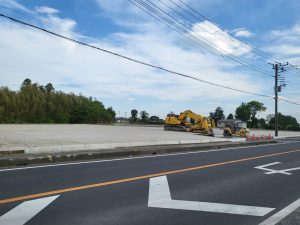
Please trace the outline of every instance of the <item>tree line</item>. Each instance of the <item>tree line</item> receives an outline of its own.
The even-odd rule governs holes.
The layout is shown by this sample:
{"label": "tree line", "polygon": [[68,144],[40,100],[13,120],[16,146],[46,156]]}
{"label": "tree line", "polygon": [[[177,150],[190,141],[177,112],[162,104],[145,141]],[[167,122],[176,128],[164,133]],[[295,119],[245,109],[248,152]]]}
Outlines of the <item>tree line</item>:
{"label": "tree line", "polygon": [[[237,119],[246,122],[248,127],[251,128],[274,129],[275,125],[275,120],[273,114],[269,114],[266,118],[258,118],[258,113],[263,112],[267,110],[263,103],[256,101],[252,101],[248,102],[243,102],[236,108],[235,113],[231,113],[226,117],[223,110],[220,106],[216,108],[214,112],[210,112],[209,117],[213,119],[216,124],[219,120],[226,119]],[[131,116],[129,119],[129,123],[142,123],[159,124],[163,124],[164,120],[161,119],[157,116],[153,116],[149,117],[149,114],[145,111],[140,111],[140,112],[136,109],[131,109]],[[280,130],[300,130],[300,126],[295,118],[289,115],[284,115],[278,112],[278,122]]]}
{"label": "tree line", "polygon": [[[235,114],[231,113],[227,116],[227,119],[238,119],[247,122],[247,126],[250,128],[255,128],[274,129],[275,125],[275,119],[273,114],[269,114],[266,118],[258,118],[257,114],[260,112],[263,112],[267,110],[263,103],[256,101],[251,101],[246,103],[244,102],[239,106],[235,109]],[[278,124],[280,130],[299,130],[300,132],[300,127],[297,121],[297,119],[289,115],[284,115],[278,112]],[[217,107],[214,112],[210,112],[210,117],[217,122],[218,120],[225,119],[226,117],[222,108],[221,107]]]}
{"label": "tree line", "polygon": [[[164,120],[159,118],[158,116],[152,115],[154,116],[150,116],[148,115],[150,114],[145,111],[144,110],[139,112],[138,111],[137,109],[132,109],[131,112],[131,117],[129,118],[129,122],[132,123],[138,123],[155,124],[164,124]],[[140,115],[140,117],[137,116]]]}
{"label": "tree line", "polygon": [[[103,103],[91,97],[88,98],[84,96],[71,93],[65,93],[61,91],[56,91],[51,82],[44,86],[33,82],[27,78],[23,82],[19,90],[15,91],[11,90],[7,87],[0,87],[0,123],[89,123],[95,124],[106,123],[111,123],[115,121],[116,114],[112,107],[106,108]],[[226,118],[224,111],[221,107],[217,107],[214,112],[210,112],[210,117],[216,122],[222,119],[238,119],[247,122],[249,128],[257,128],[274,129],[275,123],[274,115],[270,114],[266,118],[258,118],[256,114],[267,110],[263,103],[256,101],[251,101],[244,103],[237,107],[234,114],[230,113]],[[139,111],[133,108],[128,122],[135,123],[162,124],[165,121],[157,116],[151,116],[145,111]],[[284,115],[279,112],[278,117],[279,129],[284,130],[300,130],[300,126],[295,118],[289,115]]]}
{"label": "tree line", "polygon": [[91,97],[88,98],[84,96],[71,93],[65,93],[61,91],[56,91],[51,83],[46,84],[45,86],[34,83],[28,78],[23,81],[23,82],[19,90],[15,91],[11,90],[7,87],[0,87],[0,123],[91,123],[95,124],[104,123],[110,123],[114,122],[116,113],[114,111],[112,107],[106,108],[104,106],[101,102]]}

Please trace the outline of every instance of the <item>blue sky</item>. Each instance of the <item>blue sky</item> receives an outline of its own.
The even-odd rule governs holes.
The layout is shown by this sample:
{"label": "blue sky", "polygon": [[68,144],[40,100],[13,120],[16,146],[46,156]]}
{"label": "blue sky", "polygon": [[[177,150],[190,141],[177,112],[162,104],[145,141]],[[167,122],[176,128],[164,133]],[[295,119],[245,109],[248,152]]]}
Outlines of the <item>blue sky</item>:
{"label": "blue sky", "polygon": [[[259,97],[211,86],[152,69],[100,52],[77,45],[7,21],[0,18],[0,48],[1,86],[6,85],[13,89],[17,89],[22,81],[27,77],[42,84],[52,82],[56,89],[95,97],[107,106],[111,106],[123,116],[130,113],[130,109],[146,110],[151,115],[165,116],[170,111],[178,112],[188,109],[206,115],[218,106],[222,106],[226,114],[232,113],[240,103],[255,100],[263,102],[268,109],[265,113],[260,113],[261,118],[274,111],[272,99]],[[190,74],[200,79],[243,90],[273,96],[273,77],[263,75],[243,66],[227,62],[221,57],[211,54],[205,49],[172,30],[125,0],[67,0],[63,1],[53,0],[46,1],[40,0],[32,1],[0,0],[0,12],[97,46],[183,73]],[[272,66],[267,63],[277,60],[287,61],[300,66],[300,3],[296,0],[275,0],[271,1],[255,0],[250,1],[238,0],[227,1],[223,0],[183,0],[192,8],[210,20],[208,21],[198,15],[198,19],[192,18],[193,24],[173,14],[190,28],[190,34],[215,44],[209,47],[214,50],[224,50],[226,56],[237,57],[245,62],[256,66],[267,73],[273,74]],[[300,70],[283,73],[289,83],[279,97],[300,102],[299,94]],[[281,101],[278,109],[283,113],[293,115],[300,121],[300,107]],[[163,4],[170,5],[181,13],[187,16],[184,11],[174,6],[169,0],[151,1],[170,13],[173,12]],[[178,0],[173,0],[178,4],[183,4]],[[257,52],[265,54],[263,58]]]}

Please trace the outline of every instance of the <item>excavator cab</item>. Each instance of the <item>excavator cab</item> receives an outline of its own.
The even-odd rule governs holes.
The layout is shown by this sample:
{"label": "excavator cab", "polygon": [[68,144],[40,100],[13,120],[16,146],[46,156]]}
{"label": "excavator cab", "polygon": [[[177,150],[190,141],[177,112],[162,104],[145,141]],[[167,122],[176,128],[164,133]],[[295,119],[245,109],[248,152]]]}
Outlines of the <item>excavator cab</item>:
{"label": "excavator cab", "polygon": [[180,115],[176,115],[173,113],[168,114],[166,118],[165,119],[165,124],[164,129],[166,130],[179,131],[187,131],[203,133],[204,134],[208,134],[212,133],[211,131],[212,125],[214,125],[213,121],[209,119],[209,120],[205,117],[201,115],[195,113],[190,110],[186,110],[186,111],[180,113]]}
{"label": "excavator cab", "polygon": [[164,130],[182,131],[189,131],[189,128],[186,126],[182,124],[182,120],[180,119],[180,115],[177,115],[173,113],[168,113],[165,119],[165,123]]}

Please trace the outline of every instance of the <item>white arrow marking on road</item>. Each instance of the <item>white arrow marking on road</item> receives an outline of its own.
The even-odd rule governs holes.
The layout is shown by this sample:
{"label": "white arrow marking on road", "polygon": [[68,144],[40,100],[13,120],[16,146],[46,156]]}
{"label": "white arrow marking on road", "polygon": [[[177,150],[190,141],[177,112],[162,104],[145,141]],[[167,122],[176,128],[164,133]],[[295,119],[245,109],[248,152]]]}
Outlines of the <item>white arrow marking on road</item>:
{"label": "white arrow marking on road", "polygon": [[281,164],[281,162],[273,162],[275,163],[271,163],[255,167],[254,168],[266,171],[268,171],[264,173],[268,175],[272,174],[276,174],[277,173],[287,175],[292,175],[292,173],[288,173],[291,171],[300,170],[300,167],[293,168],[281,170],[276,170],[268,168],[265,168],[273,165]]}
{"label": "white arrow marking on road", "polygon": [[55,196],[54,196],[43,198],[27,201],[24,202],[19,205],[0,217],[0,225],[23,225],[47,206],[56,199],[59,195]]}
{"label": "white arrow marking on road", "polygon": [[168,181],[166,176],[162,176],[158,177],[152,178],[150,180],[149,192],[148,207],[175,209],[188,210],[219,213],[233,214],[255,216],[263,216],[269,213],[275,209],[273,208],[262,207],[250,206],[239,205],[227,204],[216,203],[204,202],[188,201],[178,200],[172,200],[169,188]]}

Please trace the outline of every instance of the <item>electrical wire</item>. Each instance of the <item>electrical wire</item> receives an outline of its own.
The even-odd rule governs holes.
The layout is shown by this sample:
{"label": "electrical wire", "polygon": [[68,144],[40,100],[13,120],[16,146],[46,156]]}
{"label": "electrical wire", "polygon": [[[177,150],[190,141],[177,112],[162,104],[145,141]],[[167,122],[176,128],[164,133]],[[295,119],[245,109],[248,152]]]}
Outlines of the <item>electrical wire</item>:
{"label": "electrical wire", "polygon": [[[68,37],[62,35],[46,29],[14,18],[0,13],[0,17],[5,18],[13,22],[29,27],[33,28],[38,30],[52,35],[75,43],[83,46],[88,47],[107,53],[139,64],[166,72],[172,74],[182,77],[192,79],[203,83],[222,88],[238,92],[244,93],[261,97],[271,98],[274,99],[274,97],[269,95],[262,94],[246,91],[231,87],[215,83],[194,77],[190,75],[184,74],[179,72],[173,71],[169,69],[158,66],[136,59],[117,53],[96,46]],[[300,105],[300,103],[299,103],[285,99],[279,98],[281,100],[292,104],[299,105]]]}
{"label": "electrical wire", "polygon": [[[202,14],[198,11],[193,8],[192,7],[181,0],[177,0],[180,2],[187,8],[191,10],[190,11],[185,9],[186,8],[182,7],[178,4],[172,0],[168,0],[171,2],[182,10],[183,10],[193,17],[198,20],[202,20],[198,17],[199,16],[201,17],[205,20],[209,22],[215,26],[218,27],[220,26],[218,25],[208,18]],[[230,34],[229,36],[233,41],[237,41],[241,43],[246,47],[249,47],[254,51],[260,56],[263,58],[268,59],[270,58],[270,56],[263,52],[255,48],[249,44],[242,41],[238,38],[236,37],[232,37]],[[221,34],[223,34],[220,30],[214,29],[216,28],[212,26],[209,24],[205,24],[208,26],[212,29]],[[196,13],[197,16],[196,16],[192,13],[190,12],[192,12]],[[222,30],[225,30],[222,28],[221,26]],[[268,62],[267,59],[266,61]]]}
{"label": "electrical wire", "polygon": [[288,95],[300,95],[300,93],[299,92],[295,92],[293,93],[283,93],[281,94]]}
{"label": "electrical wire", "polygon": [[[157,10],[153,9],[154,8],[150,6],[144,2],[140,0],[135,0],[135,1],[151,10],[152,13],[156,13],[156,15],[158,14]],[[218,51],[218,53],[222,55],[223,58],[227,57],[232,60],[232,61],[237,62],[242,65],[246,66],[248,66],[244,64],[247,62],[241,62],[229,56],[226,55],[229,53],[225,52],[227,54],[223,54]],[[251,67],[251,69],[253,69],[258,72],[260,72],[273,77],[273,75],[267,74],[261,71],[258,71],[258,69],[254,67],[256,66],[250,65]],[[162,11],[166,14],[173,19],[175,18],[171,16],[149,1],[147,0],[149,2],[161,11]],[[210,44],[206,44],[207,47],[212,48],[211,44],[212,45],[214,45],[211,41]],[[185,33],[184,36],[187,32],[189,35],[190,31],[191,30],[186,30],[185,28],[184,33]],[[180,21],[179,21],[175,19],[175,24],[180,24]],[[146,11],[147,13],[151,15],[150,13]],[[132,3],[132,1],[130,0],[129,1]],[[209,42],[208,40],[205,41]],[[142,9],[145,11],[143,8]],[[141,8],[140,6],[139,8]]]}
{"label": "electrical wire", "polygon": [[243,93],[249,94],[262,97],[273,98],[272,96],[246,91],[231,87],[215,83],[205,80],[194,77],[191,75],[189,75],[178,72],[165,68],[148,63],[143,61],[126,56],[112,51],[95,46],[72,38],[68,37],[62,35],[46,29],[14,18],[0,13],[0,17],[6,18],[7,19],[13,22],[29,27],[33,28],[63,39],[88,47],[107,53],[127,60],[143,65],[149,67],[153,68],[176,75],[182,77],[191,79],[204,83],[218,87]]}
{"label": "electrical wire", "polygon": [[279,99],[279,100],[287,102],[291,104],[298,105],[300,105],[300,103],[288,100],[280,98]]}
{"label": "electrical wire", "polygon": [[[157,16],[159,17],[160,21],[163,20],[170,26],[174,29],[180,29],[181,33],[186,37],[190,39],[191,31],[183,24],[171,15],[169,14],[153,3],[147,0],[149,3],[153,5],[153,7],[145,2],[141,0],[127,0],[130,2],[144,11],[145,11],[152,16],[158,19]],[[201,39],[195,37],[202,42],[203,42],[202,38],[203,39],[210,44],[204,43],[206,45],[205,49],[209,48],[218,49],[218,54],[215,54],[223,57],[223,59],[226,58],[235,62],[241,65],[245,66],[262,74],[272,77],[274,77],[275,76],[269,74],[262,71],[257,67],[248,63],[243,60],[233,56],[228,55],[228,52],[225,51],[216,46],[212,47],[213,43],[206,39],[201,37]],[[163,13],[167,16],[163,16],[162,14]],[[159,11],[155,10],[156,7]],[[158,12],[161,11],[162,13]]]}

